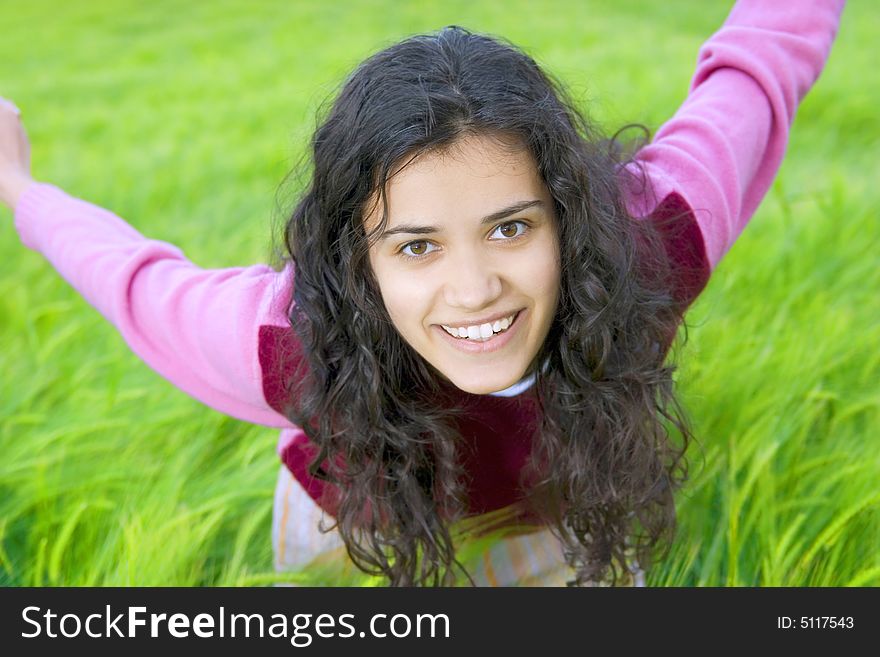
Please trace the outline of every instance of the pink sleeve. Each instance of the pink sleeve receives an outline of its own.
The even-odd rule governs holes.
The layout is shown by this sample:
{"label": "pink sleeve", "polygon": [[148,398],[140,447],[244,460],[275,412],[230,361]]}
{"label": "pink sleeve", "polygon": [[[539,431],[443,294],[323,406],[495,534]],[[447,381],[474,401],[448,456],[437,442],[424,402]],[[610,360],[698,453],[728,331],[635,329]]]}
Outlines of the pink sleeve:
{"label": "pink sleeve", "polygon": [[175,245],[146,238],[111,212],[71,196],[49,183],[32,183],[22,195],[15,209],[15,224],[24,245],[43,254],[55,268],[79,293],[116,327],[132,350],[158,373],[185,392],[218,411],[249,422],[276,427],[292,427],[290,422],[266,402],[258,343],[261,329],[284,326],[292,281],[290,266],[280,273],[265,265],[225,269],[202,269],[191,263]]}
{"label": "pink sleeve", "polygon": [[650,179],[653,194],[631,191],[627,204],[633,216],[647,217],[666,199],[676,195],[684,200],[698,223],[709,268],[713,270],[738,237],[770,187],[784,155],[793,118],[798,105],[821,73],[834,40],[845,0],[819,0],[788,2],[769,0],[739,0],[723,25],[700,49],[689,96],[673,117],[660,128],[652,142],[635,157]]}

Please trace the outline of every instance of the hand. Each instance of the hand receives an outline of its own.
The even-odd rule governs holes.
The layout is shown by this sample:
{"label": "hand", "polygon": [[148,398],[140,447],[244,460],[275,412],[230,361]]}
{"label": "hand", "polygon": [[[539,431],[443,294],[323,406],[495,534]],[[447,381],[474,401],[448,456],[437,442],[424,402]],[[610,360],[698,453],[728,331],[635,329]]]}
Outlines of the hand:
{"label": "hand", "polygon": [[29,183],[33,181],[30,172],[30,145],[20,118],[20,112],[14,104],[0,96],[0,201],[14,211],[16,205],[21,194]]}

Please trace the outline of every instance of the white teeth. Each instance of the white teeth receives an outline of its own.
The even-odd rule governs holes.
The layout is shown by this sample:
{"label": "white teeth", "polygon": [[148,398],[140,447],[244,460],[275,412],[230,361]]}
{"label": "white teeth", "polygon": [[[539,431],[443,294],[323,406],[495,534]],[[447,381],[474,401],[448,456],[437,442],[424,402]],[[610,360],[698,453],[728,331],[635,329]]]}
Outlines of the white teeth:
{"label": "white teeth", "polygon": [[490,338],[495,334],[503,331],[510,327],[514,319],[516,314],[490,323],[465,327],[453,328],[445,325],[441,325],[449,334],[455,337],[479,341],[484,341]]}

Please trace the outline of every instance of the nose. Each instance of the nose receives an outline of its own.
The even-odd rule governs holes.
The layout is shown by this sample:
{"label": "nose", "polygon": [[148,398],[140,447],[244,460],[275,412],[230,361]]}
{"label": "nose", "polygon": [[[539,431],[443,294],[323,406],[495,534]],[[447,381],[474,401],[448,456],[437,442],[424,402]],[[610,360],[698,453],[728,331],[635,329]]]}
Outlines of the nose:
{"label": "nose", "polygon": [[502,292],[501,276],[495,264],[485,258],[478,257],[471,251],[458,257],[448,259],[449,265],[444,272],[444,301],[451,308],[456,308],[466,312],[475,312],[492,305]]}

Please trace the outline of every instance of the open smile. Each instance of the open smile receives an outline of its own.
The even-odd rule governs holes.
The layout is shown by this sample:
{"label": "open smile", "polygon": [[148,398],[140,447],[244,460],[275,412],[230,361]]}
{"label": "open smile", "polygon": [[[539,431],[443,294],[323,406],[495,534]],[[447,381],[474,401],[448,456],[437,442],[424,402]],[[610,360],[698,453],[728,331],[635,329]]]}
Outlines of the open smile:
{"label": "open smile", "polygon": [[467,353],[478,354],[497,351],[505,347],[519,333],[520,325],[524,323],[527,310],[523,309],[516,312],[511,323],[506,329],[502,328],[486,338],[481,337],[454,337],[440,325],[434,325],[433,327],[445,341],[458,350]]}

